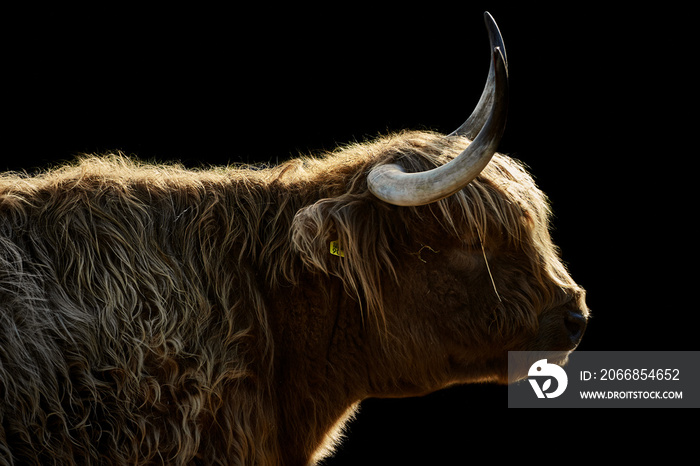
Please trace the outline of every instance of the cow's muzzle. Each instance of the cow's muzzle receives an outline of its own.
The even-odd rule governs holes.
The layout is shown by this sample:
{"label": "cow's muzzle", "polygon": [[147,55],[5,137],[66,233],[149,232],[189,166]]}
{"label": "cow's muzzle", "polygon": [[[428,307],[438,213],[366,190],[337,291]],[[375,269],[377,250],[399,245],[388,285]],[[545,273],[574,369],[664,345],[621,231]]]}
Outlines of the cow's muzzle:
{"label": "cow's muzzle", "polygon": [[579,308],[574,310],[570,310],[564,313],[564,326],[571,344],[575,348],[581,340],[587,325],[587,319]]}

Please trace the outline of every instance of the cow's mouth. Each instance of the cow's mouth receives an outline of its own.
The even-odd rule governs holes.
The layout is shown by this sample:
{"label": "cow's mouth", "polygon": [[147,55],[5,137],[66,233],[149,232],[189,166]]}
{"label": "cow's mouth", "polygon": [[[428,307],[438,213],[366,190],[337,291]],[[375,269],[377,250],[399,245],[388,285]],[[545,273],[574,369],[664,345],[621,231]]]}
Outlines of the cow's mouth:
{"label": "cow's mouth", "polygon": [[532,351],[510,352],[508,360],[508,370],[507,376],[500,382],[508,384],[520,381],[527,378],[530,367],[538,360],[546,359],[548,363],[563,366],[567,364],[569,355],[573,352],[573,349],[569,350],[541,351]]}

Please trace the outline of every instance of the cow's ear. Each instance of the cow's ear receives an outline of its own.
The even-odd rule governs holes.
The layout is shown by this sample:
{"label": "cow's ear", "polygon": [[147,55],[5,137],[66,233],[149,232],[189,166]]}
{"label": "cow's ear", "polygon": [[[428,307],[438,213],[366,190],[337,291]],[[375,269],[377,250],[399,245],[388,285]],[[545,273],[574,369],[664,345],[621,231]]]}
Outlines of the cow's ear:
{"label": "cow's ear", "polygon": [[388,205],[378,201],[370,195],[347,194],[332,198],[322,199],[311,205],[300,209],[295,216],[292,227],[291,239],[293,247],[300,255],[305,264],[309,267],[331,273],[339,271],[338,264],[347,272],[348,266],[358,267],[360,262],[384,262],[387,257],[382,257],[388,249],[386,235],[388,229],[383,225],[386,221],[386,209]]}
{"label": "cow's ear", "polygon": [[328,273],[329,269],[330,241],[337,241],[337,235],[332,213],[335,199],[322,199],[314,204],[304,207],[297,212],[292,223],[291,238],[292,247],[300,256],[304,264],[311,269],[316,269]]}
{"label": "cow's ear", "polygon": [[383,279],[397,279],[393,264],[393,254],[391,250],[392,239],[391,216],[388,212],[395,207],[379,201],[370,194],[346,194],[335,198],[323,199],[298,211],[293,222],[291,235],[292,247],[299,255],[308,268],[340,277],[348,294],[358,298],[366,307],[368,314],[381,309],[381,284]]}
{"label": "cow's ear", "polygon": [[350,194],[346,194],[332,198],[324,198],[311,205],[304,207],[297,212],[293,221],[291,234],[292,248],[298,252],[305,265],[311,269],[341,275],[348,271],[352,256],[356,257],[364,252],[361,243],[365,233],[364,229],[367,225],[367,219],[372,216],[368,211],[372,208],[368,203],[366,197]]}

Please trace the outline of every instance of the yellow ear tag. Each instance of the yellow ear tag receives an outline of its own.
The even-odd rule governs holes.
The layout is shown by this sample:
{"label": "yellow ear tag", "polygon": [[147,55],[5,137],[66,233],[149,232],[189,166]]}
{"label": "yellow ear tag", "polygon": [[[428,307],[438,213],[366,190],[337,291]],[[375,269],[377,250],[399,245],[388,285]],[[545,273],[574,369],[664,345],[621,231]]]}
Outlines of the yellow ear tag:
{"label": "yellow ear tag", "polygon": [[341,257],[345,257],[344,252],[340,249],[339,244],[337,240],[330,242],[330,253],[333,255],[339,256]]}

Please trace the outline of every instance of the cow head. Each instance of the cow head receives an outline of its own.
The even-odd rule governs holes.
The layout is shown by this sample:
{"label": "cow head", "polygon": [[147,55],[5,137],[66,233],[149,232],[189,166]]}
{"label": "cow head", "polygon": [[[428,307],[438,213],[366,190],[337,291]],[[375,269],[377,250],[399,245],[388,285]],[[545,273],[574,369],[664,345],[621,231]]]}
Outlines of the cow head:
{"label": "cow head", "polygon": [[[549,233],[549,204],[530,176],[516,160],[494,153],[505,128],[508,97],[507,59],[502,37],[489,13],[485,15],[491,43],[491,62],[487,83],[475,110],[465,123],[449,136],[428,132],[403,132],[361,147],[368,161],[360,175],[347,183],[345,194],[321,200],[297,213],[293,241],[306,262],[342,279],[348,292],[355,294],[365,310],[365,332],[376,330],[378,344],[371,346],[371,394],[378,396],[422,394],[453,383],[508,380],[508,351],[553,351],[561,362],[577,346],[585,329],[588,316],[583,289],[573,281],[561,261]],[[328,254],[328,243],[336,239],[343,257]]]}

